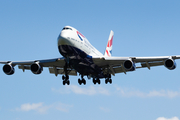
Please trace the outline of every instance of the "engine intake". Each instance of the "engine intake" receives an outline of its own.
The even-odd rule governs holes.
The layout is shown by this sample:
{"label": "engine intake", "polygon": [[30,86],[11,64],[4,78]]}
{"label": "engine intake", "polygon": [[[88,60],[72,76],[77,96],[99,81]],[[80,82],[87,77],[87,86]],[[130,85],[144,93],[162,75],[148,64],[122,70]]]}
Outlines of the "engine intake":
{"label": "engine intake", "polygon": [[176,62],[172,59],[169,59],[165,60],[164,64],[166,68],[168,68],[170,70],[174,70],[176,67]]}
{"label": "engine intake", "polygon": [[43,69],[40,64],[36,63],[33,63],[30,67],[30,68],[32,72],[32,73],[37,74],[41,74],[41,73]]}
{"label": "engine intake", "polygon": [[128,71],[133,71],[137,68],[136,67],[133,61],[129,60],[126,60],[123,64],[124,68]]}
{"label": "engine intake", "polygon": [[7,64],[3,66],[3,70],[5,74],[10,75],[14,74],[15,70],[13,66],[11,64]]}

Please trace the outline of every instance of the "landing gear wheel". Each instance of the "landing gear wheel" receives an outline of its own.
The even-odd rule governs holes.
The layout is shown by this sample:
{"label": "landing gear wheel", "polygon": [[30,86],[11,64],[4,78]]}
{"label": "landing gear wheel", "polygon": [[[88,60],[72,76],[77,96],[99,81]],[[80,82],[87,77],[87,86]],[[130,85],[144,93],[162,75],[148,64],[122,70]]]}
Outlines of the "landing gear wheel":
{"label": "landing gear wheel", "polygon": [[85,76],[81,75],[81,80],[79,77],[78,82],[80,86],[83,82],[84,85],[86,85],[86,81],[83,77]]}
{"label": "landing gear wheel", "polygon": [[98,79],[100,78],[95,78],[97,79],[93,78],[93,83],[96,84],[96,83],[100,84],[102,82]]}
{"label": "landing gear wheel", "polygon": [[66,61],[66,63],[64,67],[65,76],[64,74],[63,77],[62,75],[63,85],[68,84],[66,85],[70,85],[69,77],[67,68],[69,67],[69,62]]}
{"label": "landing gear wheel", "polygon": [[111,74],[106,74],[105,79],[105,83],[106,85],[109,81],[110,84],[112,84]]}
{"label": "landing gear wheel", "polygon": [[80,83],[80,79],[78,79],[78,83]]}
{"label": "landing gear wheel", "polygon": [[96,84],[96,81],[94,77],[93,79],[93,83]]}
{"label": "landing gear wheel", "polygon": [[70,81],[68,79],[67,84],[68,85],[70,85]]}
{"label": "landing gear wheel", "polygon": [[64,79],[63,84],[64,86],[65,84],[70,85],[70,81],[69,80],[65,81]]}
{"label": "landing gear wheel", "polygon": [[109,83],[112,84],[112,79],[111,80],[110,78]]}
{"label": "landing gear wheel", "polygon": [[86,85],[86,80],[84,79],[82,80],[84,85]]}
{"label": "landing gear wheel", "polygon": [[107,78],[105,81],[105,84],[109,83],[108,82]]}
{"label": "landing gear wheel", "polygon": [[101,83],[99,79],[97,81],[99,85]]}
{"label": "landing gear wheel", "polygon": [[110,84],[112,84],[112,79],[107,78],[106,80],[105,78],[105,83],[106,85],[109,81]]}
{"label": "landing gear wheel", "polygon": [[81,80],[79,78],[78,81],[79,85],[81,85]]}
{"label": "landing gear wheel", "polygon": [[64,75],[62,76],[63,84],[63,85],[68,84],[66,85],[70,85],[69,76],[70,75]]}
{"label": "landing gear wheel", "polygon": [[65,83],[67,82],[63,81],[63,85],[67,84]]}
{"label": "landing gear wheel", "polygon": [[63,80],[65,80],[65,76],[63,74],[62,79]]}
{"label": "landing gear wheel", "polygon": [[78,79],[79,86],[80,85],[83,83],[85,86],[86,84],[86,80],[84,79],[80,80],[82,79]]}

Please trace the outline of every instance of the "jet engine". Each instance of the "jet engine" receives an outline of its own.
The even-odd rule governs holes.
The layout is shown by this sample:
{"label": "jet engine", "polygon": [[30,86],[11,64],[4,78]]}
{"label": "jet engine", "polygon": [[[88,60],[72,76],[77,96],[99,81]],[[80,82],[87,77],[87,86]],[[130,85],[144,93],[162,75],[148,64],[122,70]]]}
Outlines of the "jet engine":
{"label": "jet engine", "polygon": [[130,60],[126,60],[123,64],[124,68],[128,71],[133,71],[137,68],[136,67],[134,62]]}
{"label": "jet engine", "polygon": [[5,74],[10,75],[14,74],[15,70],[13,66],[11,64],[7,64],[3,66],[3,70]]}
{"label": "jet engine", "polygon": [[176,67],[176,62],[172,59],[169,59],[165,60],[164,64],[166,68],[168,68],[170,70],[174,70]]}
{"label": "jet engine", "polygon": [[32,72],[32,73],[37,74],[41,74],[41,73],[43,69],[39,63],[33,63],[30,67],[30,68]]}

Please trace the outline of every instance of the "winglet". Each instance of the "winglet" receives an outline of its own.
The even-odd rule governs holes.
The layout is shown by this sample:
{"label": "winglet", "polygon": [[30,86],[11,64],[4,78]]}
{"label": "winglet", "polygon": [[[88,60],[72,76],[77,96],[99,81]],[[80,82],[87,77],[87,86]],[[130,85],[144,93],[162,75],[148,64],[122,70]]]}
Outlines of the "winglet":
{"label": "winglet", "polygon": [[112,44],[113,40],[114,32],[111,30],[108,41],[107,46],[105,51],[104,56],[109,57],[111,57],[112,51]]}

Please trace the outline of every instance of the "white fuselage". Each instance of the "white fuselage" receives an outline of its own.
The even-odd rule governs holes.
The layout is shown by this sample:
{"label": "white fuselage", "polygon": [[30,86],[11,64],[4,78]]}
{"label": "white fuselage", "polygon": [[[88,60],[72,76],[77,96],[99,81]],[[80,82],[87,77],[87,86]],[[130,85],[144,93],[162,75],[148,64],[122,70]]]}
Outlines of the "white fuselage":
{"label": "white fuselage", "polygon": [[68,26],[64,27],[60,34],[58,38],[58,46],[65,45],[66,45],[77,48],[78,49],[79,49],[84,52],[88,55],[91,56],[103,56],[103,54],[99,52],[96,48],[91,45],[90,43],[79,31],[72,27]]}

